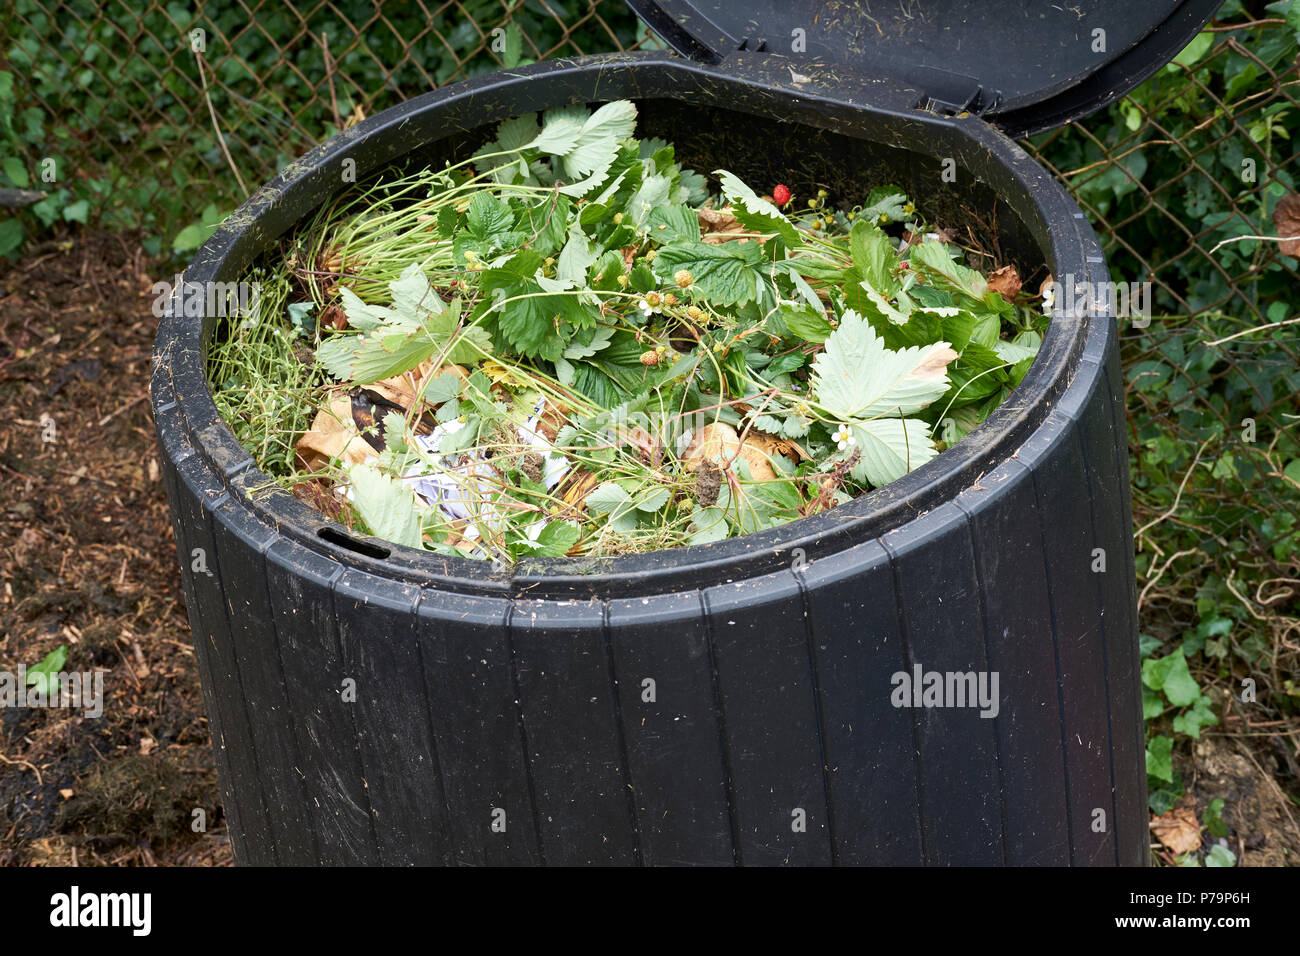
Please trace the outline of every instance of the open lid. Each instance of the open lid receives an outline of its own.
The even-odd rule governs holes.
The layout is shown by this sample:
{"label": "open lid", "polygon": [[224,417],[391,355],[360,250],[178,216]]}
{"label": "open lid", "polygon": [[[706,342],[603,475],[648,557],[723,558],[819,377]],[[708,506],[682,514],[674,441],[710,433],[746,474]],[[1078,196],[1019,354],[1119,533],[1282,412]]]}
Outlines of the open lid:
{"label": "open lid", "polygon": [[1170,60],[1202,29],[1222,0],[871,0],[832,2],[809,0],[626,0],[648,26],[676,51],[696,61],[717,64],[734,51],[767,52],[843,64],[876,75],[886,75],[919,92],[921,104],[948,113],[966,111],[983,116],[1016,138],[1065,124],[1122,96]]}

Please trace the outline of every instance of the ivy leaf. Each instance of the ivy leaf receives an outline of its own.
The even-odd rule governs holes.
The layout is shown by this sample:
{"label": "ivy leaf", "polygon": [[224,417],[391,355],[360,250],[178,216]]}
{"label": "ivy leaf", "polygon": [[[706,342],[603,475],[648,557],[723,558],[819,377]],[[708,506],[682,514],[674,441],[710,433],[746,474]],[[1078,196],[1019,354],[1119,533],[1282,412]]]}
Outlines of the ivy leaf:
{"label": "ivy leaf", "polygon": [[[878,487],[888,484],[936,457],[938,451],[931,437],[928,424],[918,419],[881,418],[852,424],[850,429],[860,456],[852,471],[854,478]],[[840,454],[844,457],[853,453],[849,450]]]}
{"label": "ivy leaf", "polygon": [[1171,758],[1173,742],[1171,738],[1160,734],[1149,741],[1146,750],[1146,769],[1148,774],[1162,780],[1172,783],[1173,779],[1173,771]]}
{"label": "ivy leaf", "polygon": [[752,231],[760,233],[778,233],[790,248],[803,246],[803,240],[799,232],[785,215],[773,204],[758,196],[738,177],[728,171],[722,169],[713,171],[719,178],[723,193],[732,205],[732,211],[736,218]]}
{"label": "ivy leaf", "polygon": [[1174,732],[1186,734],[1194,738],[1199,739],[1201,727],[1217,724],[1219,720],[1213,712],[1210,699],[1203,695],[1198,697],[1193,706],[1181,714],[1175,717],[1173,721]]}
{"label": "ivy leaf", "polygon": [[1236,857],[1229,848],[1221,843],[1215,843],[1206,855],[1204,862],[1204,867],[1227,868],[1236,867]]}
{"label": "ivy leaf", "polygon": [[719,305],[742,305],[755,299],[758,283],[765,279],[761,269],[761,252],[758,244],[733,242],[718,244],[699,242],[671,243],[660,248],[654,263],[654,273],[665,279],[672,278],[679,269],[689,270],[694,280],[692,290]]}
{"label": "ivy leaf", "polygon": [[1189,671],[1185,655],[1179,650],[1161,658],[1144,660],[1142,668],[1142,679],[1144,684],[1154,690],[1161,690],[1172,705],[1179,707],[1191,705],[1201,697],[1201,690]]}
{"label": "ivy leaf", "polygon": [[369,465],[357,463],[348,469],[353,503],[368,528],[374,536],[398,544],[422,549],[421,523],[414,494],[407,486]]}
{"label": "ivy leaf", "polygon": [[885,416],[909,415],[924,408],[948,391],[947,364],[957,357],[946,342],[894,351],[888,350],[869,323],[853,311],[844,314],[839,326],[829,337],[813,365],[813,387],[817,402],[833,415],[846,422]]}

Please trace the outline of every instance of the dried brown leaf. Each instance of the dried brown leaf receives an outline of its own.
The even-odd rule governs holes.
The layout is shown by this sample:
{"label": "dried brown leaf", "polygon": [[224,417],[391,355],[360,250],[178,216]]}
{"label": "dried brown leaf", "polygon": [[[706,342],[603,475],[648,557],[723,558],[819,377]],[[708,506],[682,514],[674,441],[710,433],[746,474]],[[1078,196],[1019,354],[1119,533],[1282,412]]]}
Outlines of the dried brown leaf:
{"label": "dried brown leaf", "polygon": [[1275,208],[1273,220],[1277,235],[1284,239],[1278,246],[1279,253],[1300,259],[1300,195],[1291,193],[1282,197]]}
{"label": "dried brown leaf", "polygon": [[990,289],[1000,294],[1009,301],[1018,294],[1022,287],[1022,282],[1014,265],[1006,265],[990,274],[987,278],[988,284]]}
{"label": "dried brown leaf", "polygon": [[1155,818],[1150,823],[1150,828],[1160,842],[1173,853],[1179,856],[1199,849],[1202,842],[1200,828],[1193,808],[1189,807],[1173,808],[1165,814]]}

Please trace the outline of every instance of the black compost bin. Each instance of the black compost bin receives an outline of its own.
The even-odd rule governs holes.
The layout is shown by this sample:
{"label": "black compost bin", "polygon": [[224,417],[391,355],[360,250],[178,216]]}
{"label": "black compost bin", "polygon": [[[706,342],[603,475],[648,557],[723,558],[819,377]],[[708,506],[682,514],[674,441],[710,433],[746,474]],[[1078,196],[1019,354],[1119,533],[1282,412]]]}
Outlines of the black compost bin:
{"label": "black compost bin", "polygon": [[[958,445],[891,485],[823,514],[744,538],[633,557],[526,561],[510,571],[357,537],[270,484],[219,417],[205,380],[205,350],[219,319],[166,315],[156,341],[152,396],[200,671],[236,857],[241,863],[1142,864],[1147,857],[1144,756],[1122,388],[1114,317],[1057,308],[1038,359],[1012,398]],[[231,281],[343,187],[346,161],[361,179],[397,164],[467,157],[501,120],[529,111],[627,98],[639,104],[639,134],[673,141],[680,160],[704,171],[724,165],[750,182],[822,181],[849,201],[886,182],[905,188],[929,218],[974,215],[992,227],[1007,260],[1086,283],[1109,278],[1095,235],[1067,193],[1010,138],[1069,120],[1120,95],[1174,54],[1209,18],[1214,2],[873,4],[636,2],[636,7],[684,57],[647,53],[568,59],[490,75],[422,96],[334,137],[256,193],[200,250],[185,279],[200,284]],[[929,707],[896,695],[901,677],[929,673],[998,676],[995,707]]]}

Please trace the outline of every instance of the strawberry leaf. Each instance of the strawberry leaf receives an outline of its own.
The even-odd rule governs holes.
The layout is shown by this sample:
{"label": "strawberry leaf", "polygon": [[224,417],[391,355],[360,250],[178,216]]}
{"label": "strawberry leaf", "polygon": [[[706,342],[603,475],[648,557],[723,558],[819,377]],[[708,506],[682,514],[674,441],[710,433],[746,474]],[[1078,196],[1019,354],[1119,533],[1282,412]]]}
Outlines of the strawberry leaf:
{"label": "strawberry leaf", "polygon": [[773,204],[758,196],[738,177],[728,171],[722,169],[713,171],[719,178],[723,193],[732,205],[732,212],[738,220],[753,232],[779,234],[790,248],[802,246],[804,241],[792,222]]}

